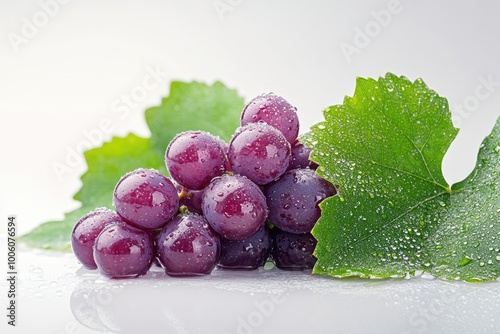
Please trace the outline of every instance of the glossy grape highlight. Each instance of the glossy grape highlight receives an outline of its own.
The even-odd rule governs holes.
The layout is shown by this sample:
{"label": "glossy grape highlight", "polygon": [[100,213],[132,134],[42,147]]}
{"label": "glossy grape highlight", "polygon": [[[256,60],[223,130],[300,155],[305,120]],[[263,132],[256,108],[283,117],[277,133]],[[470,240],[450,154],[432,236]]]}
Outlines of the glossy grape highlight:
{"label": "glossy grape highlight", "polygon": [[186,188],[196,190],[200,190],[206,187],[214,177],[222,175],[225,171],[226,159],[224,148],[220,145],[224,143],[212,135],[201,131],[187,131],[179,134],[171,141],[166,150],[165,157],[165,163],[170,174],[175,181]]}
{"label": "glossy grape highlight", "polygon": [[220,235],[229,240],[241,240],[249,237],[257,232],[264,224],[268,213],[266,200],[262,192],[258,186],[247,178],[241,175],[230,175],[226,174],[222,176],[214,179],[211,183],[204,191],[202,203],[202,211],[207,220],[215,231]]}
{"label": "glossy grape highlight", "polygon": [[97,237],[104,228],[111,223],[116,222],[122,222],[123,220],[115,211],[104,208],[99,208],[85,215],[77,222],[72,231],[71,240],[72,249],[76,257],[81,264],[88,269],[96,269],[97,267],[93,255],[93,248]]}
{"label": "glossy grape highlight", "polygon": [[195,214],[186,214],[175,217],[172,221],[167,224],[158,236],[156,241],[157,247],[157,256],[159,261],[164,268],[166,273],[173,276],[182,276],[205,275],[210,273],[216,265],[220,252],[220,242],[219,238],[202,216]]}
{"label": "glossy grape highlight", "polygon": [[299,120],[296,112],[296,108],[294,107],[282,97],[271,93],[272,94],[263,94],[250,101],[245,107],[241,116],[241,125],[245,125],[250,123],[265,122],[278,130],[282,133],[289,143],[294,143],[297,138],[299,131]]}
{"label": "glossy grape highlight", "polygon": [[264,185],[279,178],[287,169],[290,161],[291,153],[290,144],[279,131],[265,123],[260,122],[258,123],[251,123],[238,129],[229,144],[228,157],[231,167],[234,172],[245,176],[258,185]]}
{"label": "glossy grape highlight", "polygon": [[150,233],[131,226],[124,222],[109,224],[101,232],[96,239],[94,249],[94,258],[100,273],[105,276],[113,278],[135,277],[144,275],[149,269],[152,263],[154,254],[153,239]]}
{"label": "glossy grape highlight", "polygon": [[161,227],[178,212],[179,205],[179,201],[177,192],[172,182],[159,172],[151,169],[137,169],[121,178],[115,188],[114,192],[113,203],[118,214],[127,222],[136,227],[146,229],[155,229]]}

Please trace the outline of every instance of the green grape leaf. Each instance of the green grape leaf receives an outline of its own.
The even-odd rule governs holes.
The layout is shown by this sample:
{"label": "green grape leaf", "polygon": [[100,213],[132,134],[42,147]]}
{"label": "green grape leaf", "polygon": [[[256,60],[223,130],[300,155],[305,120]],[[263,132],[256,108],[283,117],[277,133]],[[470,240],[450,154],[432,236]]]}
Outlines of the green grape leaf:
{"label": "green grape leaf", "polygon": [[164,98],[160,106],[151,108],[146,111],[146,119],[152,134],[151,138],[143,138],[130,134],[124,138],[114,138],[100,147],[86,151],[84,154],[88,168],[87,172],[82,176],[82,187],[73,198],[81,202],[81,207],[66,214],[63,220],[44,223],[25,235],[21,236],[20,240],[33,247],[57,250],[69,250],[70,234],[75,223],[86,213],[98,207],[105,207],[112,208],[112,195],[115,185],[122,175],[137,168],[154,168],[167,175],[167,171],[164,164],[164,152],[169,142],[176,134],[186,130],[203,130],[219,136],[227,141],[239,124],[239,116],[244,104],[243,99],[237,95],[236,91],[230,89],[218,82],[211,85],[195,82],[190,83],[178,82],[172,82],[169,96]]}
{"label": "green grape leaf", "polygon": [[220,82],[216,82],[211,86],[196,82],[189,83],[179,82],[171,82],[169,96],[163,99],[161,105],[146,110],[146,120],[152,134],[152,144],[159,154],[164,155],[167,145],[176,134],[188,130],[203,130],[228,141],[239,124],[239,116],[244,106],[244,100],[235,91],[228,88]]}
{"label": "green grape leaf", "polygon": [[155,168],[165,173],[163,159],[151,147],[150,138],[142,138],[132,134],[123,138],[115,137],[109,142],[100,147],[85,151],[84,156],[89,169],[82,175],[82,187],[73,198],[81,202],[81,207],[66,214],[63,221],[53,221],[42,224],[27,234],[21,237],[21,241],[33,247],[57,250],[70,250],[70,234],[75,224],[82,216],[98,207],[105,207],[112,208],[112,198],[114,187],[122,175],[137,168]]}
{"label": "green grape leaf", "polygon": [[433,237],[431,246],[433,250],[431,261],[432,265],[430,272],[435,276],[446,279],[463,279],[474,282],[496,280],[500,275],[500,135],[500,119],[498,119],[492,133],[484,141],[480,149],[475,170],[463,181],[453,186],[450,207],[446,212],[437,232]]}
{"label": "green grape leaf", "polygon": [[[453,126],[446,99],[439,96],[419,79],[413,82],[403,77],[388,74],[379,80],[358,78],[353,97],[346,97],[343,104],[330,107],[324,111],[325,121],[317,124],[301,140],[313,149],[312,159],[320,165],[317,174],[340,186],[340,194],[321,202],[322,215],[312,232],[318,241],[315,253],[318,260],[313,272],[338,277],[401,277],[424,270],[443,278],[455,278],[469,280],[490,280],[498,278],[498,261],[482,271],[462,269],[462,255],[476,258],[478,254],[462,244],[469,238],[479,243],[477,251],[485,256],[484,249],[488,249],[489,259],[496,260],[494,241],[499,228],[498,191],[484,183],[495,181],[484,174],[493,171],[498,172],[498,153],[484,152],[498,146],[498,135],[484,145],[480,156],[490,157],[477,166],[475,174],[463,183],[451,187],[446,183],[441,170],[443,157],[458,132]],[[488,241],[479,238],[482,232],[493,239]],[[467,217],[467,212],[473,212],[474,218]]]}

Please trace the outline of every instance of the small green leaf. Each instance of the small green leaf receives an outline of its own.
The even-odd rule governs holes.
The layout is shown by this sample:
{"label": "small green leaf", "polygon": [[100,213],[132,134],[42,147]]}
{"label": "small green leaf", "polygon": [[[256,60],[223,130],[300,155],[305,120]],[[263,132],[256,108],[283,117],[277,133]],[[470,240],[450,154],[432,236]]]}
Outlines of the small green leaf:
{"label": "small green leaf", "polygon": [[231,90],[221,83],[217,82],[210,86],[196,82],[189,83],[179,82],[171,82],[169,96],[163,99],[160,106],[150,108],[146,110],[146,120],[152,134],[152,144],[159,154],[164,155],[166,147],[175,135],[185,130],[201,130],[206,131],[227,141],[230,139],[235,130],[239,125],[239,116],[244,106],[244,101],[235,90]]}
{"label": "small green leaf", "polygon": [[19,240],[29,246],[36,248],[47,249],[61,251],[68,251],[71,249],[70,242],[70,234],[76,222],[85,214],[89,211],[85,206],[65,214],[63,221],[52,221],[44,223],[38,226],[30,232],[19,237]]}
{"label": "small green leaf", "polygon": [[84,153],[88,168],[87,172],[82,175],[82,188],[73,198],[81,202],[81,207],[66,214],[63,221],[55,221],[44,223],[27,234],[22,236],[20,240],[33,247],[57,250],[70,250],[70,234],[75,223],[85,214],[98,207],[105,207],[112,208],[112,198],[114,187],[122,175],[137,168],[154,168],[165,172],[163,160],[151,147],[150,139],[142,138],[132,134],[122,138],[114,137],[110,142],[106,143],[101,147],[89,150]]}
{"label": "small green leaf", "polygon": [[[413,274],[418,270],[446,273],[437,276],[448,278],[470,279],[463,269],[455,270],[460,264],[465,268],[462,254],[469,256],[470,248],[450,247],[455,243],[444,237],[448,232],[462,226],[467,221],[456,221],[457,210],[463,210],[461,218],[465,215],[467,205],[463,202],[470,193],[460,185],[450,188],[442,175],[441,166],[444,155],[457,133],[452,124],[447,101],[430,89],[419,79],[412,83],[406,78],[389,74],[378,80],[358,78],[354,97],[345,97],[344,104],[331,107],[324,111],[325,121],[316,125],[302,140],[313,149],[312,159],[320,165],[317,173],[334,183],[340,185],[340,195],[327,199],[321,204],[322,214],[312,233],[319,241],[315,253],[318,260],[313,272],[340,277],[356,276],[363,277],[386,277]],[[457,232],[454,240],[493,224],[497,229],[491,233],[492,238],[498,230],[498,212],[491,207],[498,208],[498,197],[492,199],[496,204],[486,201],[497,190],[483,186],[483,197],[478,195],[473,205],[479,205],[484,212],[476,211],[479,216],[477,224],[468,231]],[[473,276],[479,280],[489,280],[498,275],[498,271],[488,270],[489,275]],[[484,249],[492,248],[489,243],[473,237],[480,245],[480,253],[485,256]],[[496,162],[485,163],[498,173],[498,152]],[[448,253],[453,257],[452,265],[441,258]]]}

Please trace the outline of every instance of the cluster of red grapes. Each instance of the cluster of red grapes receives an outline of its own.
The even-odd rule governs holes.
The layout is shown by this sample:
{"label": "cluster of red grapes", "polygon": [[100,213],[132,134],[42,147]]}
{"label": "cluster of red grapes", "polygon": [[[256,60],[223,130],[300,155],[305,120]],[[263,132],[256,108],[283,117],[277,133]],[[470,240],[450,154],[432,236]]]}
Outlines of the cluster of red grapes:
{"label": "cluster of red grapes", "polygon": [[94,210],[80,219],[74,227],[71,238],[73,251],[77,258],[87,269],[98,269],[101,274],[111,278],[143,276],[155,261],[170,275],[179,276],[208,274],[216,267],[234,269],[254,269],[264,265],[270,257],[279,269],[311,269],[316,260],[312,253],[317,242],[310,232],[320,215],[319,202],[337,193],[333,185],[315,174],[316,165],[309,160],[310,150],[298,141],[299,123],[296,109],[281,97],[273,94],[262,94],[246,104],[241,116],[241,124],[228,144],[208,133],[200,131],[190,131],[179,133],[166,148],[165,161],[171,179],[152,169],[138,169],[123,176],[114,188],[113,203],[116,211],[102,208]]}

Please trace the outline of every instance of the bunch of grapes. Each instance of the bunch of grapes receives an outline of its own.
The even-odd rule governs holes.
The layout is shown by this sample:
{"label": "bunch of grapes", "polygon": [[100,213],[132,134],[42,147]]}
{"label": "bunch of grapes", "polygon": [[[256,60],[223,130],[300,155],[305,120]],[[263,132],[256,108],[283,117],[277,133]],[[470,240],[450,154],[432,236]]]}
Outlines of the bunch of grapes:
{"label": "bunch of grapes", "polygon": [[315,174],[316,165],[309,160],[310,150],[298,141],[299,123],[296,109],[281,97],[273,94],[263,94],[250,101],[243,110],[239,127],[228,144],[208,133],[201,131],[187,131],[179,134],[167,145],[165,160],[171,179],[152,169],[138,169],[123,176],[114,188],[113,203],[116,211],[99,208],[82,217],[74,227],[71,238],[73,251],[77,258],[87,269],[98,269],[101,274],[111,278],[144,276],[153,263],[158,263],[170,276],[202,275],[210,273],[215,267],[231,269],[254,269],[264,265],[271,258],[278,267],[284,269],[311,269],[316,260],[312,253],[317,242],[310,232],[320,215],[319,203],[336,192],[333,185]]}

